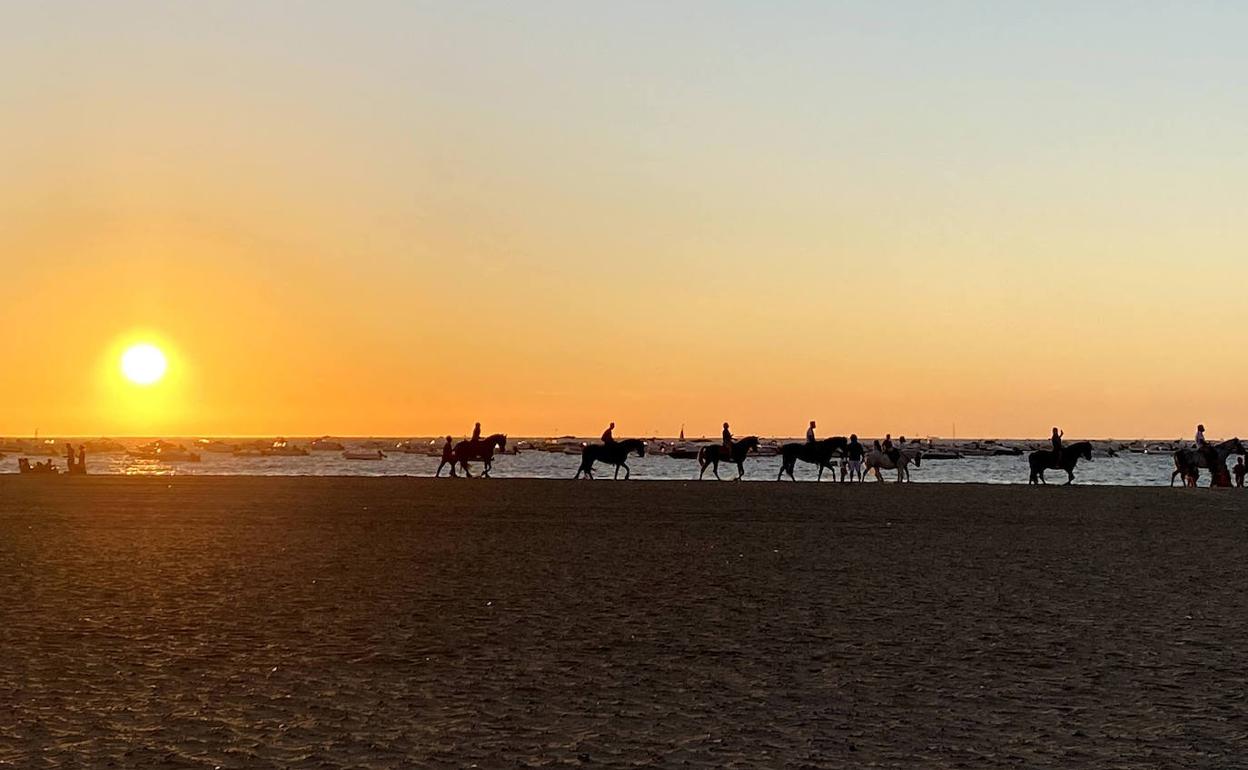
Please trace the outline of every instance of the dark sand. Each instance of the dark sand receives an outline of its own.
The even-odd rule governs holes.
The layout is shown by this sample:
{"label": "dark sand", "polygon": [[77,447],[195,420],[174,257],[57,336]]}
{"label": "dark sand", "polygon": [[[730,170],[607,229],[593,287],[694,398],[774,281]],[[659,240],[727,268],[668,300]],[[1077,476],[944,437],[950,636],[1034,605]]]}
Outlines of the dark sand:
{"label": "dark sand", "polygon": [[372,768],[660,765],[702,767],[1227,767],[1248,765],[1248,493],[1232,490],[777,484],[341,479],[49,479],[0,477],[0,765],[18,767]]}

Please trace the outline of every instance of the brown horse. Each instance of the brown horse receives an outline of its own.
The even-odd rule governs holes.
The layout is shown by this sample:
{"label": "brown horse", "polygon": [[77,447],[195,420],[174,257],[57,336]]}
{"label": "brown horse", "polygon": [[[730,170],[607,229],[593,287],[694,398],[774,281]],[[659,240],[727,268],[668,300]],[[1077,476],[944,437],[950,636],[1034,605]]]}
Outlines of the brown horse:
{"label": "brown horse", "polygon": [[481,475],[484,479],[489,476],[495,448],[501,453],[505,451],[507,438],[506,434],[494,434],[486,438],[474,441],[470,440],[461,441],[452,449],[454,461],[451,468],[451,475],[456,477],[455,464],[459,465],[467,477],[472,478],[468,465],[468,461],[478,460],[484,462],[484,467]]}
{"label": "brown horse", "polygon": [[646,449],[646,443],[639,439],[632,438],[609,444],[587,444],[582,451],[582,461],[575,478],[580,478],[583,473],[588,479],[593,479],[593,467],[595,462],[601,462],[615,466],[615,473],[614,478],[618,479],[618,473],[621,467],[626,471],[625,480],[629,479],[631,472],[626,462],[627,457],[635,451],[638,457],[644,457]]}
{"label": "brown horse", "polygon": [[712,445],[704,446],[699,450],[697,458],[701,469],[699,479],[703,479],[706,467],[711,466],[716,479],[720,479],[717,470],[720,461],[736,463],[738,470],[738,476],[735,480],[741,480],[744,476],[744,470],[743,463],[750,451],[757,451],[759,443],[758,436],[749,436],[732,444],[730,456],[725,456],[725,451],[722,445]]}
{"label": "brown horse", "polygon": [[797,442],[785,444],[781,448],[782,465],[777,477],[778,482],[786,473],[793,481],[796,460],[818,465],[819,471],[817,480],[821,480],[822,473],[826,467],[832,471],[835,482],[835,466],[831,464],[832,458],[839,452],[843,452],[848,444],[848,438],[839,436],[813,442]]}

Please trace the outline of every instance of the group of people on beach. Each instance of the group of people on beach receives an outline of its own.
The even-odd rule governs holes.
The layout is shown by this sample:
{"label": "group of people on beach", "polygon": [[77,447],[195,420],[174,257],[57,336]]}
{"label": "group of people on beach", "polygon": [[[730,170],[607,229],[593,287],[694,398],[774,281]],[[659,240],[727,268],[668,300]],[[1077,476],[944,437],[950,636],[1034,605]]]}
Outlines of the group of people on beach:
{"label": "group of people on beach", "polygon": [[[86,473],[86,454],[84,445],[79,445],[76,452],[74,448],[70,443],[65,443],[66,473],[72,475],[81,475]],[[51,459],[33,464],[28,459],[23,457],[18,460],[19,473],[26,474],[30,473],[37,474],[59,474],[59,470]]]}

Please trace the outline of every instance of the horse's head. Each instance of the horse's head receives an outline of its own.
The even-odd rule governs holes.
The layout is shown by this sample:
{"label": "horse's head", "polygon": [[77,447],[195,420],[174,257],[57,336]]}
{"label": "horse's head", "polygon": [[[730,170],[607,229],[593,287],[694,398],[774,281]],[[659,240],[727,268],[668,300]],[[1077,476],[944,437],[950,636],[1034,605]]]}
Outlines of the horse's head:
{"label": "horse's head", "polygon": [[1092,446],[1090,442],[1084,442],[1080,450],[1080,456],[1087,461],[1092,461]]}
{"label": "horse's head", "polygon": [[748,436],[737,443],[743,447],[745,447],[747,453],[752,451],[757,453],[760,442],[757,436]]}
{"label": "horse's head", "polygon": [[1242,455],[1248,453],[1241,442],[1237,437],[1230,440],[1231,448],[1231,454]]}
{"label": "horse's head", "polygon": [[921,466],[922,451],[916,449],[914,453],[914,464],[917,469]]}
{"label": "horse's head", "polygon": [[506,448],[507,438],[506,434],[495,434],[492,438],[492,443],[497,446],[499,452],[505,452]]}
{"label": "horse's head", "polygon": [[637,457],[644,457],[647,449],[647,442],[643,441],[639,441],[637,449]]}

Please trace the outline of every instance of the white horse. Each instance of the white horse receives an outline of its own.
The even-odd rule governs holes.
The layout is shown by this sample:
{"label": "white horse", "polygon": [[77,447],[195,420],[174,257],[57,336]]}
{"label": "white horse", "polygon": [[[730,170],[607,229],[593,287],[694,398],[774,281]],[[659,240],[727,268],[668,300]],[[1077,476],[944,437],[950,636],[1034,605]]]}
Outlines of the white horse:
{"label": "white horse", "polygon": [[916,448],[900,448],[899,453],[899,458],[896,464],[885,452],[873,449],[867,452],[864,458],[864,473],[874,472],[878,481],[882,482],[881,469],[897,471],[897,483],[910,481],[908,466],[912,463],[917,469],[921,464],[922,451]]}

